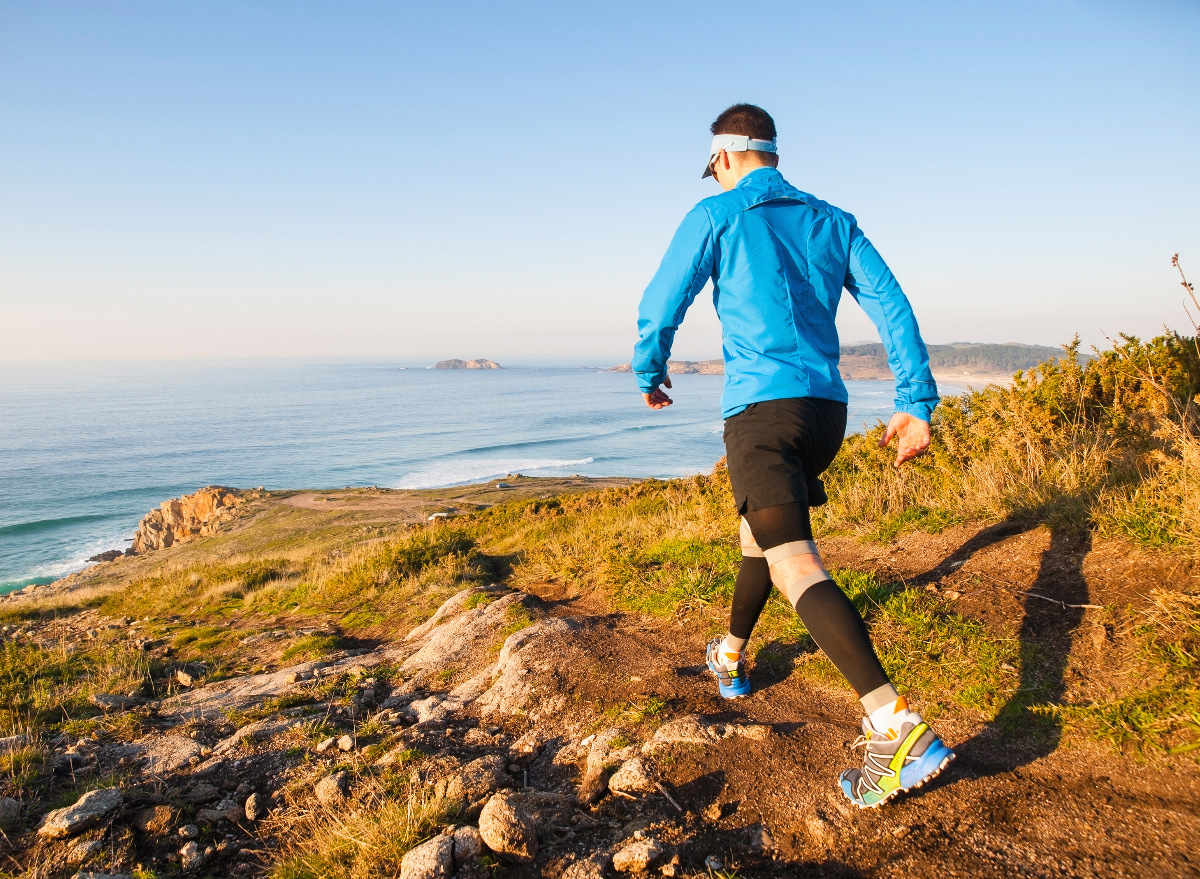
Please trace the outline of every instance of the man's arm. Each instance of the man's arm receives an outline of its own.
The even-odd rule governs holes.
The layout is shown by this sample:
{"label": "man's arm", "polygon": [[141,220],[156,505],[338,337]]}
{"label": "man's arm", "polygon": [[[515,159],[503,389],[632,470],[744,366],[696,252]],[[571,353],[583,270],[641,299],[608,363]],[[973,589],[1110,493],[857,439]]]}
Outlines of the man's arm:
{"label": "man's arm", "polygon": [[713,230],[707,211],[698,205],[685,218],[677,230],[657,272],[644,292],[639,306],[638,339],[634,349],[632,367],[641,390],[651,408],[661,408],[671,401],[659,390],[659,385],[671,386],[667,377],[667,365],[675,333],[689,307],[713,272]]}
{"label": "man's arm", "polygon": [[895,413],[880,444],[885,445],[895,436],[899,436],[897,466],[923,453],[930,443],[929,422],[939,399],[936,385],[931,372],[928,355],[909,301],[881,256],[857,226],[851,228],[849,264],[845,286],[876,326],[885,350],[890,368],[896,380]]}

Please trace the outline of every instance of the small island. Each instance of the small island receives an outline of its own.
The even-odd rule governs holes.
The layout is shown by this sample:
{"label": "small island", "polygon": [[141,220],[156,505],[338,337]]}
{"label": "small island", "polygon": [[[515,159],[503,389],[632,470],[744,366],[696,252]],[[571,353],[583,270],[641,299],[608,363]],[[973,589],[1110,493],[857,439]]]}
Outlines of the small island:
{"label": "small island", "polygon": [[434,365],[433,369],[480,369],[495,370],[504,368],[495,362],[487,359],[479,358],[470,360],[452,359],[440,361]]}

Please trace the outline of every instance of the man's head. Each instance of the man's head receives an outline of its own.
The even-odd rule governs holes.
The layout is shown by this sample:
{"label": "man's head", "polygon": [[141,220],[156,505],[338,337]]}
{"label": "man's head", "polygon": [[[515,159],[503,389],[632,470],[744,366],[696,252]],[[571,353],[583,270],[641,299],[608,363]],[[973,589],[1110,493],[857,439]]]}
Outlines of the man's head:
{"label": "man's head", "polygon": [[[731,106],[721,113],[710,127],[714,138],[709,164],[703,176],[714,176],[726,191],[731,190],[744,175],[760,167],[777,167],[778,157],[774,150],[777,133],[773,119],[766,111],[755,105],[742,103]],[[735,136],[726,140],[721,136]]]}

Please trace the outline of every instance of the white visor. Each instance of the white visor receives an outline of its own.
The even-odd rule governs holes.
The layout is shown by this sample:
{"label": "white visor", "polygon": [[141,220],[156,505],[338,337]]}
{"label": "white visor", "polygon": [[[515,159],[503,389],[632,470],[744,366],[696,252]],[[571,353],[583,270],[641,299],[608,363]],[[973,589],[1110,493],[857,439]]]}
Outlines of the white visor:
{"label": "white visor", "polygon": [[731,152],[754,151],[777,153],[777,146],[776,139],[769,140],[758,140],[742,135],[715,135],[712,141],[709,160],[702,175],[702,179],[712,176],[712,159],[721,151]]}

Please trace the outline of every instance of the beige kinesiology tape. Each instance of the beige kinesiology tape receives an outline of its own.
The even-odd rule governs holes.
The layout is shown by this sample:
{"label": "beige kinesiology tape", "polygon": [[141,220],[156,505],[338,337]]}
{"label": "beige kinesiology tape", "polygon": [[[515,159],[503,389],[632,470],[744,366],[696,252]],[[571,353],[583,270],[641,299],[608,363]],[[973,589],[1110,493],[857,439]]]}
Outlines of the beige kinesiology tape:
{"label": "beige kinesiology tape", "polygon": [[740,539],[741,550],[743,557],[764,557],[764,552],[758,546],[754,538],[747,520],[743,517],[741,520],[739,533]]}

